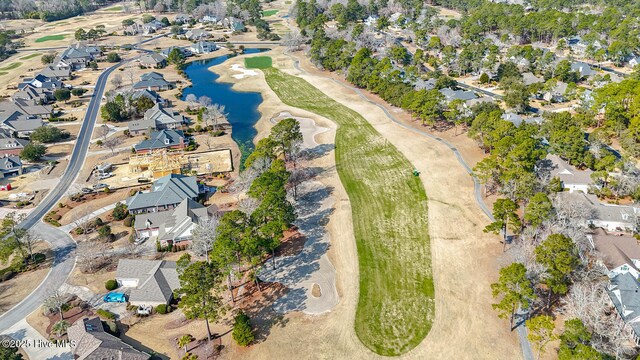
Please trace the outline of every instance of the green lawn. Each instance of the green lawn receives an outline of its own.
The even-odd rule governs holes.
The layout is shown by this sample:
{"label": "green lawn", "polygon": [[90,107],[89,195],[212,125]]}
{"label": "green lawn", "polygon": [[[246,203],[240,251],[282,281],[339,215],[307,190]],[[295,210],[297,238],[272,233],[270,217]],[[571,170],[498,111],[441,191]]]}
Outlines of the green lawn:
{"label": "green lawn", "polygon": [[284,73],[274,68],[263,69],[268,84],[285,104],[307,110],[330,119],[339,125],[336,135],[336,168],[350,199],[360,268],[360,291],[354,329],[362,343],[376,353],[387,356],[394,356],[408,352],[422,341],[430,330],[435,313],[434,288],[431,266],[430,242],[427,223],[427,197],[420,179],[412,174],[413,167],[408,160],[361,116],[353,110],[333,100],[304,80]]}
{"label": "green lawn", "polygon": [[0,70],[0,76],[6,75],[8,73],[6,72],[1,72]]}
{"label": "green lawn", "polygon": [[271,68],[272,66],[272,58],[268,56],[259,56],[255,57],[244,58],[245,66],[248,69],[264,69]]}
{"label": "green lawn", "polygon": [[109,8],[103,9],[103,11],[112,12],[118,12],[123,11],[123,7],[121,6],[114,6]]}
{"label": "green lawn", "polygon": [[271,9],[273,10],[269,10],[263,11],[263,17],[273,16],[279,12],[279,10],[277,10]]}
{"label": "green lawn", "polygon": [[32,54],[25,56],[19,59],[23,60],[27,60],[41,55],[43,55],[39,53],[36,53]]}
{"label": "green lawn", "polygon": [[7,66],[0,68],[0,71],[5,71],[12,70],[22,65],[22,63],[20,62],[16,62]]}
{"label": "green lawn", "polygon": [[57,34],[59,35],[50,35],[39,38],[34,41],[37,43],[39,43],[49,41],[53,41],[62,40],[64,39],[66,35],[62,34]]}

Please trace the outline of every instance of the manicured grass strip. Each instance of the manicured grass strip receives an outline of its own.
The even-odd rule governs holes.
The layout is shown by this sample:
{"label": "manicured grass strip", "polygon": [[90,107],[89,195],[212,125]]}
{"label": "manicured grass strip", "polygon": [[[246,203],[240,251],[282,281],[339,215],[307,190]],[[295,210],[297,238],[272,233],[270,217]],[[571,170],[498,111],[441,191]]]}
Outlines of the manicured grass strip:
{"label": "manicured grass strip", "polygon": [[22,62],[16,62],[7,66],[0,68],[1,71],[5,71],[12,70],[16,68],[17,68],[22,65]]}
{"label": "manicured grass strip", "polygon": [[123,7],[121,6],[114,6],[109,8],[103,9],[103,11],[112,12],[116,12],[123,11]]}
{"label": "manicured grass strip", "polygon": [[355,331],[362,343],[376,353],[387,356],[399,355],[407,352],[419,344],[430,331],[435,314],[434,287],[431,266],[430,242],[427,223],[427,197],[420,179],[412,174],[413,168],[410,162],[357,112],[333,100],[304,80],[284,73],[274,68],[263,69],[268,84],[285,104],[307,110],[330,119],[339,125],[336,135],[336,169],[350,198],[360,272],[360,290],[355,322]]}
{"label": "manicured grass strip", "polygon": [[35,40],[36,43],[39,43],[49,41],[53,41],[62,40],[64,39],[66,35],[62,34],[57,34],[59,35],[51,35],[42,37]]}
{"label": "manicured grass strip", "polygon": [[22,60],[27,60],[41,55],[43,55],[39,53],[36,53],[32,54],[25,56],[19,59]]}
{"label": "manicured grass strip", "polygon": [[273,16],[279,12],[279,10],[277,10],[271,9],[273,10],[269,10],[263,11],[263,17]]}
{"label": "manicured grass strip", "polygon": [[264,69],[271,68],[272,66],[272,58],[268,56],[256,56],[258,57],[253,57],[245,58],[244,63],[245,61],[245,67],[249,69],[251,68],[256,69]]}
{"label": "manicured grass strip", "polygon": [[8,73],[6,72],[0,72],[0,76],[6,75]]}

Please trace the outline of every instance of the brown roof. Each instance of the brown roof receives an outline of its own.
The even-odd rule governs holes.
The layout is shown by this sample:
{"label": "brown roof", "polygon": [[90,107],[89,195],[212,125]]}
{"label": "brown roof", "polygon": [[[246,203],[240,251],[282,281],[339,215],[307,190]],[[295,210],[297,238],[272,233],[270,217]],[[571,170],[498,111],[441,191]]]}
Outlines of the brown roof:
{"label": "brown roof", "polygon": [[593,242],[596,249],[609,269],[613,269],[625,264],[635,267],[632,259],[640,260],[640,245],[638,245],[638,241],[632,236],[626,235],[619,235],[607,234],[603,231],[598,231],[596,234],[592,235]]}
{"label": "brown roof", "polygon": [[79,360],[96,360],[109,359],[132,360],[146,360],[150,359],[150,355],[135,349],[130,345],[125,343],[119,338],[105,332],[101,320],[97,317],[92,318],[84,318],[79,320],[67,329],[69,340],[74,343],[73,350],[74,357]]}

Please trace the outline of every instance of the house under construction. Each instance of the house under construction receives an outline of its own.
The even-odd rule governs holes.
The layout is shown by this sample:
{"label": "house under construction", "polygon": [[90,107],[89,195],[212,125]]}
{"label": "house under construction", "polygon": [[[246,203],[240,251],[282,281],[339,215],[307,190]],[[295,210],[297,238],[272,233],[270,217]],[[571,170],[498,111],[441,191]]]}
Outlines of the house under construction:
{"label": "house under construction", "polygon": [[150,176],[154,178],[159,178],[171,174],[180,174],[182,170],[186,170],[190,168],[189,159],[184,153],[183,151],[168,151],[165,149],[159,149],[148,153],[132,155],[129,160],[129,171],[132,173],[139,173],[148,171]]}

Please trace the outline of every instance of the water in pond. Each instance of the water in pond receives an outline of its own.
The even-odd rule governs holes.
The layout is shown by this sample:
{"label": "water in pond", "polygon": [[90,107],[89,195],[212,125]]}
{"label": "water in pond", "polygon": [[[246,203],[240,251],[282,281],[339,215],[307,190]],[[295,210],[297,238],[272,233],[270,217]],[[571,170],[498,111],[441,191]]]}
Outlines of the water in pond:
{"label": "water in pond", "polygon": [[[192,83],[190,87],[184,89],[182,99],[184,100],[188,94],[193,94],[198,97],[205,96],[211,98],[212,102],[225,106],[225,110],[228,114],[227,118],[232,127],[232,137],[240,147],[245,156],[254,149],[253,139],[258,134],[254,126],[261,116],[257,109],[263,100],[260,93],[252,92],[240,92],[232,90],[232,84],[215,82],[221,76],[209,70],[210,67],[221,64],[233,55],[227,55],[204,60],[197,60],[188,64],[184,71]],[[269,49],[245,49],[245,54],[261,53]]]}

